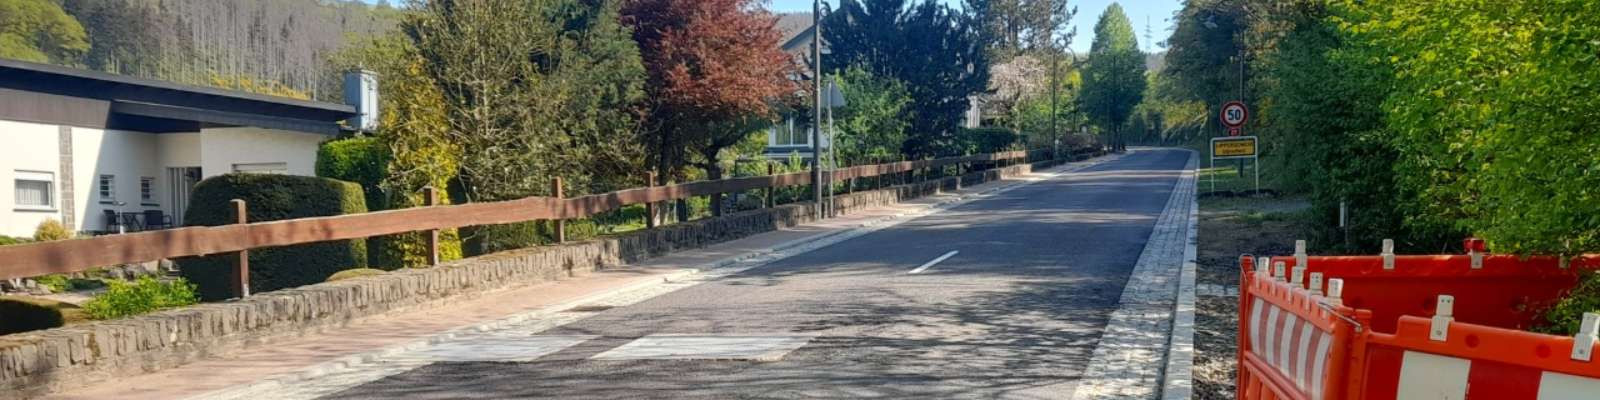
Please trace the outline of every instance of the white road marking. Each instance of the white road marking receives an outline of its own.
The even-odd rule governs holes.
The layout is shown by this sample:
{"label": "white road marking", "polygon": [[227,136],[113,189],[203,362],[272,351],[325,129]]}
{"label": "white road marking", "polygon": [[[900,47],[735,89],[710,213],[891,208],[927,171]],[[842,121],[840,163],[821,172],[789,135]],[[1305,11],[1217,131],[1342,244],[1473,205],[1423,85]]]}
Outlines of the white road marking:
{"label": "white road marking", "polygon": [[951,251],[941,256],[926,263],[908,272],[910,274],[918,274],[935,265],[959,253],[959,251]]}
{"label": "white road marking", "polygon": [[612,361],[619,360],[744,360],[768,362],[779,361],[787,354],[802,347],[813,338],[808,335],[698,335],[676,334],[652,334],[591,357],[591,359]]}

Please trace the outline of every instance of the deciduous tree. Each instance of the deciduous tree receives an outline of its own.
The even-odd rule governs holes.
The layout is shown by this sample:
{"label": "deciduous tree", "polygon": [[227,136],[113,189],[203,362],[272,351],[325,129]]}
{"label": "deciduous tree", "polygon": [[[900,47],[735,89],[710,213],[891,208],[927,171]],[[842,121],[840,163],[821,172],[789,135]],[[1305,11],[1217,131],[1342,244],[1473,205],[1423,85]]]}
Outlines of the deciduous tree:
{"label": "deciduous tree", "polygon": [[[770,120],[774,115],[772,103],[797,94],[792,59],[780,49],[781,34],[775,27],[776,18],[761,8],[759,2],[752,0],[627,0],[623,8],[623,21],[631,27],[648,75],[642,120],[653,163],[662,179],[683,178],[684,167],[691,165],[705,170],[709,179],[722,179],[725,169],[718,161],[719,152],[745,139],[753,130],[749,120]],[[713,205],[720,205],[719,195],[713,197]],[[713,206],[714,213],[723,207]]]}
{"label": "deciduous tree", "polygon": [[63,11],[59,3],[49,0],[0,0],[0,57],[42,63],[50,62],[70,65],[76,63],[88,49],[89,45],[83,26],[75,19]]}

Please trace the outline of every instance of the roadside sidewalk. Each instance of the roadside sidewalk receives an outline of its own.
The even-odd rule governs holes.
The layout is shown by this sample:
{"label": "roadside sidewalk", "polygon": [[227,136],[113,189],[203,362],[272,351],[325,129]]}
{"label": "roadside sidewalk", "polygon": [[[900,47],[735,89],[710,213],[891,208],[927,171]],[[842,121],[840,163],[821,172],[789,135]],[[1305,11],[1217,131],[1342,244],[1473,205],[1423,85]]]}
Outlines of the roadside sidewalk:
{"label": "roadside sidewalk", "polygon": [[627,294],[650,295],[651,288],[678,281],[692,281],[702,277],[704,272],[748,260],[776,257],[783,250],[827,245],[830,238],[846,239],[849,233],[888,221],[935,212],[943,206],[967,200],[978,195],[1041,180],[1060,173],[1082,169],[1117,157],[1109,157],[1073,163],[1019,177],[996,181],[887,206],[865,209],[848,215],[791,228],[768,232],[699,249],[676,252],[665,256],[568,279],[493,291],[438,307],[408,311],[354,321],[348,325],[290,338],[281,338],[220,359],[206,360],[129,379],[117,380],[48,396],[55,399],[146,398],[174,399],[206,395],[268,381],[285,384],[325,373],[330,369],[368,361],[385,354],[400,351],[461,334],[489,330],[497,326],[546,319],[568,310],[580,309],[606,297]]}

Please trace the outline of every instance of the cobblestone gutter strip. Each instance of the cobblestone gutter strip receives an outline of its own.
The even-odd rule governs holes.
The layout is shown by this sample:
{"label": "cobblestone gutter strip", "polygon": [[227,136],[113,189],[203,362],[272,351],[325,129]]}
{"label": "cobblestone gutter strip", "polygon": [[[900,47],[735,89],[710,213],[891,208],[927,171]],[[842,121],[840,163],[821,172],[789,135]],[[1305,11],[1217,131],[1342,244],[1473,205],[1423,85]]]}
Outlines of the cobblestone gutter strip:
{"label": "cobblestone gutter strip", "polygon": [[[1198,218],[1198,209],[1197,196],[1192,196],[1188,199],[1187,234],[1177,300],[1174,308],[1173,327],[1169,342],[1162,395],[1162,400],[1185,400],[1193,398],[1193,372],[1195,341],[1196,285]],[[1198,157],[1191,157],[1190,164],[1186,168],[1186,179],[1192,182],[1197,180],[1196,172],[1198,161]]]}
{"label": "cobblestone gutter strip", "polygon": [[[1175,309],[1182,299],[1180,291],[1188,293],[1187,324],[1190,339],[1183,344],[1185,357],[1192,358],[1193,296],[1193,263],[1184,260],[1193,260],[1193,225],[1196,175],[1191,171],[1198,164],[1192,152],[1190,159],[1136,264],[1122,295],[1118,310],[1113,312],[1083,376],[1071,399],[1156,399],[1161,395],[1163,384],[1163,371],[1168,368],[1168,352],[1174,325]],[[1179,370],[1188,371],[1192,361],[1179,360]]]}
{"label": "cobblestone gutter strip", "polygon": [[1120,158],[1120,156],[1110,156],[1057,168],[1044,176],[954,197],[915,211],[866,221],[857,227],[836,232],[787,242],[771,248],[700,265],[666,277],[660,281],[652,281],[591,295],[577,300],[531,312],[457,329],[434,336],[372,352],[348,356],[288,374],[270,377],[254,383],[196,396],[189,400],[249,400],[267,398],[280,400],[315,399],[429,364],[425,359],[405,356],[439,344],[461,339],[508,334],[523,335],[534,334],[575,322],[609,309],[627,306],[682,289],[721,278],[831,245],[979,199],[992,196]]}

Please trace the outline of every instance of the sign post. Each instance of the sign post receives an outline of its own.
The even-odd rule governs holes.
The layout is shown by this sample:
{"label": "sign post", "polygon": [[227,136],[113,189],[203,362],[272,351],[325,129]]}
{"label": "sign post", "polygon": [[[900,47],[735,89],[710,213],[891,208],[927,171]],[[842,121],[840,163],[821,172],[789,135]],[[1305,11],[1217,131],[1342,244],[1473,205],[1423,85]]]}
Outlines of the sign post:
{"label": "sign post", "polygon": [[[1230,101],[1221,107],[1220,119],[1222,123],[1228,130],[1228,139],[1242,139],[1240,140],[1226,140],[1219,142],[1218,138],[1212,139],[1212,168],[1216,167],[1214,162],[1219,159],[1238,159],[1251,158],[1255,176],[1255,193],[1260,194],[1260,184],[1259,180],[1260,168],[1256,138],[1252,136],[1243,136],[1242,128],[1249,119],[1249,110],[1242,101]],[[1219,145],[1227,146],[1232,155],[1219,154]],[[1213,191],[1215,191],[1215,175],[1212,180]],[[1244,153],[1248,145],[1248,154]],[[1247,144],[1243,139],[1249,139]],[[1242,175],[1242,165],[1239,171]]]}
{"label": "sign post", "polygon": [[[1255,178],[1256,192],[1259,193],[1259,147],[1258,138],[1254,136],[1241,136],[1237,137],[1216,137],[1211,139],[1211,162],[1214,168],[1216,160],[1239,159],[1251,159],[1253,164],[1256,165]],[[1213,175],[1213,191],[1215,191],[1215,179]]]}

